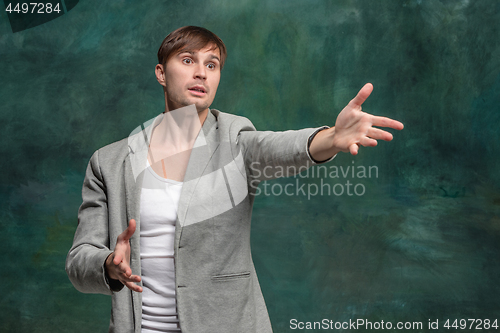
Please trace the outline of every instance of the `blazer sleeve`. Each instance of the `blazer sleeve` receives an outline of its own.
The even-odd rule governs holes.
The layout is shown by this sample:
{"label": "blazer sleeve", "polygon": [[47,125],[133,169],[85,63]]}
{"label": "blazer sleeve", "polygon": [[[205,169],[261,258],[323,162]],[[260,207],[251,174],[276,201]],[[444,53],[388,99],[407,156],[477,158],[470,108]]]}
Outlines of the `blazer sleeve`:
{"label": "blazer sleeve", "polygon": [[335,156],[325,161],[318,162],[313,160],[310,155],[308,149],[308,140],[320,130],[329,127],[325,126],[317,128],[307,128],[299,130],[290,130],[281,132],[267,131],[256,131],[252,123],[244,117],[239,126],[238,125],[237,143],[244,157],[245,163],[249,177],[255,180],[260,181],[291,176],[299,173],[316,164],[331,161]]}
{"label": "blazer sleeve", "polygon": [[108,224],[108,212],[106,190],[106,186],[101,173],[99,165],[99,151],[96,151],[91,158],[87,167],[82,190],[82,197],[83,201],[79,209],[78,216],[78,225],[75,234],[73,244],[67,256],[66,263],[66,271],[70,280],[76,289],[84,293],[98,293],[111,295],[113,291],[118,291],[124,286],[118,281],[112,280],[108,281],[106,277],[104,265],[106,259],[111,252],[110,247]]}

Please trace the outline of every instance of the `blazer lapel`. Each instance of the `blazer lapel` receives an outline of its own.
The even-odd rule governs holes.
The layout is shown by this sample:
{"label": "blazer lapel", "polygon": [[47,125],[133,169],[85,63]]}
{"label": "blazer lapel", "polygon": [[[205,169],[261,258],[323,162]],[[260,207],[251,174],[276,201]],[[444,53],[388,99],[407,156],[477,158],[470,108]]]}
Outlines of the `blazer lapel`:
{"label": "blazer lapel", "polygon": [[[136,223],[136,230],[130,240],[131,251],[130,264],[133,273],[142,277],[140,262],[140,201],[142,178],[145,172],[142,172],[134,176],[134,171],[137,171],[137,165],[139,162],[140,158],[138,157],[140,152],[136,150],[135,153],[130,152],[124,163],[124,175],[125,193],[127,218],[126,225],[128,226],[130,219],[135,219]],[[134,332],[140,332],[142,307],[142,294],[127,290],[125,291],[131,293],[134,324],[135,326]],[[132,166],[135,164],[136,169]],[[142,282],[138,284],[142,285]]]}
{"label": "blazer lapel", "polygon": [[[124,161],[124,176],[125,194],[127,218],[126,225],[128,226],[129,220],[133,218],[136,222],[136,231],[130,240],[131,248],[131,254],[130,263],[133,274],[142,275],[140,267],[140,205],[142,182],[147,164],[147,157],[151,135],[154,127],[160,122],[164,114],[160,114],[159,116],[148,121],[138,127],[129,135],[128,142],[129,153],[127,157]],[[140,333],[142,306],[142,294],[130,291],[132,295],[132,302],[134,317],[135,331]],[[142,282],[138,284],[142,285]]]}
{"label": "blazer lapel", "polygon": [[217,120],[210,110],[192,149],[184,179],[183,187],[182,189],[178,207],[178,222],[181,227],[191,224],[188,214],[188,210],[194,194],[197,187],[206,170],[211,158],[219,146],[219,142],[217,138]]}
{"label": "blazer lapel", "polygon": [[[130,266],[134,275],[142,276],[140,262],[140,200],[142,179],[144,172],[140,173],[137,177],[134,177],[132,166],[132,161],[135,154],[129,154],[129,158],[124,161],[124,169],[126,205],[127,215],[127,227],[131,218],[136,220],[136,230],[130,240],[131,250]],[[142,307],[142,294],[128,290],[126,291],[131,293],[135,327],[134,332],[140,332]],[[138,284],[142,285],[142,282]]]}

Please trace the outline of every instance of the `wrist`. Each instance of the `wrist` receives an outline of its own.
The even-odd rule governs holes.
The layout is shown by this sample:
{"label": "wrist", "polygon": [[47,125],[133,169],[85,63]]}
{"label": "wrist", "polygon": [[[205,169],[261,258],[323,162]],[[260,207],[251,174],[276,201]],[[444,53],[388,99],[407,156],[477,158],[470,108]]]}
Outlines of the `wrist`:
{"label": "wrist", "polygon": [[110,253],[106,259],[104,264],[104,268],[106,279],[115,280],[117,280],[112,273],[112,269],[111,269],[114,264],[113,263],[113,253]]}
{"label": "wrist", "polygon": [[118,279],[114,279],[109,275],[110,269],[107,268],[111,266],[109,265],[113,265],[112,261],[113,259],[112,252],[106,259],[103,265],[104,267],[104,271],[105,281],[111,291],[116,292],[120,291],[124,286]]}
{"label": "wrist", "polygon": [[335,133],[335,127],[327,128],[321,129],[315,133],[311,136],[309,144],[309,152],[312,159],[317,163],[325,162],[329,160],[335,156],[340,150],[334,145]]}

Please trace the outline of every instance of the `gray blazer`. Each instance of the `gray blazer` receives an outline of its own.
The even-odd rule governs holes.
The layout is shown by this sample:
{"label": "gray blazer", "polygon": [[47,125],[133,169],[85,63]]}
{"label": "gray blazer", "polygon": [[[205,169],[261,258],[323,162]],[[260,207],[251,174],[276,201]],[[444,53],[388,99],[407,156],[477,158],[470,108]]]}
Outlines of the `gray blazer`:
{"label": "gray blazer", "polygon": [[[177,303],[180,325],[183,333],[200,332],[256,333],[273,332],[252,259],[250,245],[250,230],[251,214],[257,185],[261,181],[279,174],[299,172],[314,164],[307,152],[307,139],[318,129],[278,132],[257,131],[248,119],[211,109],[203,125],[190,157],[179,202],[174,251]],[[93,154],[88,165],[82,191],[83,202],[78,212],[78,224],[73,243],[66,260],[66,271],[76,289],[85,293],[112,294],[112,308],[109,332],[141,332],[142,299],[140,293],[133,292],[116,281],[108,283],[105,277],[104,262],[114,247],[118,235],[126,229],[129,220],[133,218],[137,221],[137,228],[131,240],[131,267],[133,274],[141,275],[140,254],[140,203],[141,183],[149,141],[153,128],[162,115],[140,127],[128,138],[101,148]]]}

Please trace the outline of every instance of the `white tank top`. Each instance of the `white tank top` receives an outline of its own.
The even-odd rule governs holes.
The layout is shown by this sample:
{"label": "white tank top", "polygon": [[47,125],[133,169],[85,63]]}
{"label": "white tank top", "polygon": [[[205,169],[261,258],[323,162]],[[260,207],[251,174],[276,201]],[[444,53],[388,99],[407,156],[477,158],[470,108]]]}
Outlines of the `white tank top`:
{"label": "white tank top", "polygon": [[178,204],[183,183],[158,176],[151,168],[149,163],[144,175],[141,195],[140,216],[140,255],[143,286],[142,299],[142,333],[177,332],[181,332],[176,307],[174,250],[175,228]]}

